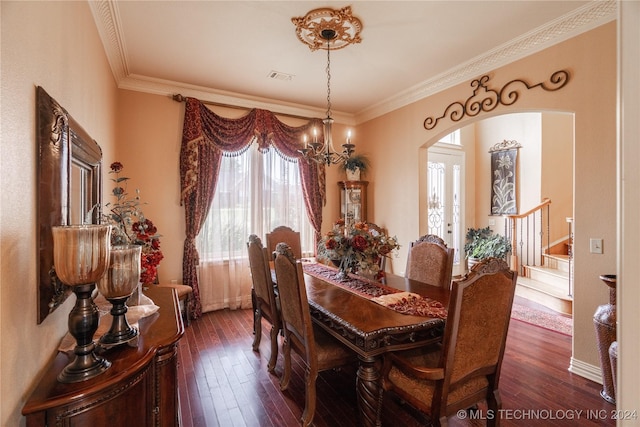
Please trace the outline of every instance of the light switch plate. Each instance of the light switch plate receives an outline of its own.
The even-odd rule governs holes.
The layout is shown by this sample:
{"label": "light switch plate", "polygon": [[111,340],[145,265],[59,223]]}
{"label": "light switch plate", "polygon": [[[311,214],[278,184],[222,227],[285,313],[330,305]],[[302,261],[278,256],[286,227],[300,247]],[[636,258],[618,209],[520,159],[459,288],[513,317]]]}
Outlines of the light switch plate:
{"label": "light switch plate", "polygon": [[590,253],[598,254],[602,254],[603,252],[603,239],[597,238],[590,238]]}

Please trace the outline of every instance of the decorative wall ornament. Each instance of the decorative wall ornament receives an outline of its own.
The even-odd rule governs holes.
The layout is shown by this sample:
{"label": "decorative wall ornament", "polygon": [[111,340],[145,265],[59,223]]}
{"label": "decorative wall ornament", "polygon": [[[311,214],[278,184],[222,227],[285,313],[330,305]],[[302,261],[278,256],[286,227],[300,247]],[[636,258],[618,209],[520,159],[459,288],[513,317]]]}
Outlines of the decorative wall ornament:
{"label": "decorative wall ornament", "polygon": [[327,29],[335,32],[335,36],[331,41],[330,49],[337,50],[352,44],[361,42],[360,33],[362,29],[362,24],[360,20],[352,15],[351,7],[347,6],[341,9],[321,8],[312,10],[303,17],[295,17],[291,19],[296,28],[296,33],[300,41],[309,46],[312,51],[319,49],[329,49],[326,42],[326,38],[322,36],[322,31]]}
{"label": "decorative wall ornament", "polygon": [[569,81],[570,77],[568,71],[564,70],[560,70],[553,73],[548,82],[542,82],[532,85],[521,79],[514,79],[504,85],[501,89],[496,90],[486,87],[490,78],[487,74],[471,82],[471,87],[474,88],[473,93],[466,101],[456,101],[447,106],[442,116],[437,118],[431,117],[427,117],[424,122],[425,129],[430,130],[434,128],[442,118],[448,117],[454,122],[458,122],[466,116],[473,117],[482,112],[489,112],[496,108],[500,104],[507,106],[514,104],[519,98],[521,89],[525,89],[530,90],[539,87],[546,91],[557,91],[566,85]]}
{"label": "decorative wall ornament", "polygon": [[494,144],[489,150],[490,153],[507,150],[515,148],[521,148],[522,146],[521,144],[514,140],[503,140],[502,142]]}
{"label": "decorative wall ornament", "polygon": [[492,187],[491,194],[491,215],[505,215],[517,213],[517,154],[521,144],[514,140],[505,140],[496,144],[490,148],[491,158]]}

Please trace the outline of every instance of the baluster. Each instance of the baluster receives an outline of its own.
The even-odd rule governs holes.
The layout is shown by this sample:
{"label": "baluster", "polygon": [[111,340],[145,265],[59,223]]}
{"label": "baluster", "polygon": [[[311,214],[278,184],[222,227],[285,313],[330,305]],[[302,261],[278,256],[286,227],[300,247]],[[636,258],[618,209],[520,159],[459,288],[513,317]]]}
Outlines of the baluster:
{"label": "baluster", "polygon": [[550,246],[550,205],[547,205],[547,253],[549,252]]}
{"label": "baluster", "polygon": [[[523,247],[525,238],[524,240],[523,235],[524,237],[523,230],[523,225],[524,221],[523,218],[521,218],[519,219],[520,225],[520,244],[519,242],[520,250],[520,257],[523,258],[524,258],[524,247]],[[527,265],[528,263],[528,258],[526,261]],[[524,273],[524,267],[522,270],[523,270]]]}
{"label": "baluster", "polygon": [[[521,214],[507,216],[510,222],[509,227],[505,222],[505,237],[508,233],[508,227],[511,229],[510,240],[512,244],[512,268],[519,268],[519,271],[524,275],[525,266],[530,265],[534,266],[543,265],[544,255],[544,238],[545,232],[547,237],[546,247],[550,248],[550,199],[544,199],[541,204],[531,210]],[[545,223],[545,206],[546,208],[546,226]],[[541,222],[538,227],[537,221]]]}
{"label": "baluster", "polygon": [[532,228],[535,229],[535,226],[532,226],[533,219],[531,213],[527,218],[527,249],[528,263],[531,265],[535,265],[535,257],[531,259],[531,254],[532,250],[535,245],[535,235],[532,234]]}
{"label": "baluster", "polygon": [[533,235],[532,233],[533,238],[533,242],[534,242],[532,250],[533,254],[534,266],[537,266],[536,244],[536,238],[535,240],[536,234],[536,214],[535,211],[532,215],[533,231]]}

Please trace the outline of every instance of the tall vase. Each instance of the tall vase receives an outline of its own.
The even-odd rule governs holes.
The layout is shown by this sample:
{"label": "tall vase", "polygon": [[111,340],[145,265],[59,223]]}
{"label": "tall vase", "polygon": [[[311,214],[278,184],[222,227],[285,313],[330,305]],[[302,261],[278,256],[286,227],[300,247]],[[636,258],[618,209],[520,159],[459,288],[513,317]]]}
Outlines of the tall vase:
{"label": "tall vase", "polygon": [[616,340],[616,275],[601,275],[600,278],[609,288],[609,303],[597,307],[593,320],[595,328],[603,381],[603,387],[600,394],[603,399],[610,403],[615,404],[615,390],[611,368],[611,362],[609,352],[610,345]]}
{"label": "tall vase", "polygon": [[64,285],[72,286],[77,298],[75,304],[68,317],[68,326],[70,334],[76,339],[76,345],[74,349],[74,358],[60,373],[57,378],[60,383],[73,383],[88,380],[104,372],[111,366],[111,362],[96,353],[96,348],[93,337],[99,325],[99,311],[93,300],[92,295],[98,281],[105,273],[109,265],[111,225],[73,225],[52,227],[55,272]]}
{"label": "tall vase", "polygon": [[112,346],[129,342],[138,336],[138,330],[130,325],[126,319],[127,307],[127,300],[139,283],[141,246],[136,245],[111,246],[109,266],[106,273],[98,283],[98,288],[100,292],[112,305],[110,312],[112,316],[112,323],[109,331],[100,338],[99,342],[104,345]]}

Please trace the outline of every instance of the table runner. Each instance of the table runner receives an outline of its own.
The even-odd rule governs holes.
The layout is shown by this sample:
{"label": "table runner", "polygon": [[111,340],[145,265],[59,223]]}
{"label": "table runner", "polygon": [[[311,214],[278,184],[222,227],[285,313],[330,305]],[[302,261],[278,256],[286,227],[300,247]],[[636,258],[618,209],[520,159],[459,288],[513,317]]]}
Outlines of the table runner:
{"label": "table runner", "polygon": [[347,290],[360,296],[368,299],[402,314],[414,315],[426,317],[443,318],[447,318],[447,311],[443,304],[438,301],[409,292],[404,292],[392,287],[351,274],[344,280],[338,279],[338,271],[331,267],[321,264],[303,264],[304,272],[310,275],[323,280]]}

